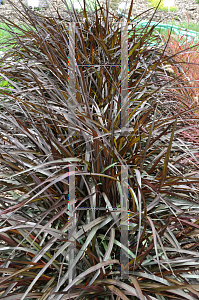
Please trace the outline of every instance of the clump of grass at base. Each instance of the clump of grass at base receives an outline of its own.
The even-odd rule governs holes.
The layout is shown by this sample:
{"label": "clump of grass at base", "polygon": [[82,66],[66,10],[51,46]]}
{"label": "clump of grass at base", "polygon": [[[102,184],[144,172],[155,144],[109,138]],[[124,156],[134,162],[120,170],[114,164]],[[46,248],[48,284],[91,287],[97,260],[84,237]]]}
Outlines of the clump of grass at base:
{"label": "clump of grass at base", "polygon": [[[121,28],[117,18],[105,14],[105,9],[98,3],[100,10],[92,12],[85,9],[83,13],[69,12],[65,20],[58,13],[55,18],[48,18],[24,8],[27,18],[26,30],[13,37],[5,55],[12,60],[1,66],[1,76],[9,79],[13,88],[11,94],[0,91],[0,99],[7,99],[2,102],[1,121],[1,166],[0,231],[2,242],[0,246],[0,260],[3,265],[0,270],[2,274],[0,291],[3,299],[7,300],[11,297],[22,300],[28,298],[51,299],[112,299],[117,296],[123,299],[163,299],[176,298],[194,300],[198,298],[198,290],[192,283],[190,275],[197,272],[198,253],[195,248],[197,244],[191,237],[194,229],[198,227],[195,212],[199,209],[197,184],[198,165],[195,161],[195,169],[190,175],[181,163],[185,159],[195,155],[198,150],[194,145],[178,138],[178,132],[188,129],[183,125],[194,107],[181,78],[167,72],[165,65],[177,66],[177,62],[159,47],[149,47],[150,37],[159,44],[160,39],[152,37],[155,26],[138,29],[133,25],[128,42],[129,48],[129,76],[128,81],[129,119],[121,119]],[[129,168],[129,249],[123,248],[129,256],[129,279],[120,279],[121,223],[120,199],[123,183],[121,172],[121,165]],[[76,23],[76,81],[73,91],[70,82],[68,59],[70,53],[69,26],[72,21]],[[71,248],[74,244],[76,275],[70,280],[69,273]],[[72,201],[76,208],[75,231],[71,231],[70,224],[72,211],[68,206]],[[75,181],[76,197],[68,202],[71,186]],[[5,196],[13,191],[18,192],[18,198]],[[185,248],[191,241],[194,245],[190,251]],[[181,84],[181,91],[170,92]]]}

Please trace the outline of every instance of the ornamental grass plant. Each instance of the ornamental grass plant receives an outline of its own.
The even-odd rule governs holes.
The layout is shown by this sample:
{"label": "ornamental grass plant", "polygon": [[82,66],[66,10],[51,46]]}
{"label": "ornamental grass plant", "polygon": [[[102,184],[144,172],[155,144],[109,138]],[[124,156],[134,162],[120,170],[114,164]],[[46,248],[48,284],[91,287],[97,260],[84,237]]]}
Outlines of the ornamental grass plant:
{"label": "ornamental grass plant", "polygon": [[[194,112],[197,106],[193,102],[183,76],[168,71],[168,66],[181,68],[174,55],[166,53],[166,45],[160,46],[161,38],[153,35],[156,26],[150,26],[151,18],[145,28],[136,28],[138,21],[130,21],[133,1],[128,14],[129,29],[128,50],[128,99],[125,103],[129,118],[121,118],[123,110],[121,64],[122,59],[121,32],[122,17],[117,17],[109,13],[108,6],[102,7],[97,0],[100,9],[90,10],[86,2],[81,13],[69,9],[65,1],[67,13],[65,18],[58,13],[46,18],[38,12],[32,11],[22,4],[23,10],[17,10],[17,6],[11,2],[26,30],[1,15],[1,21],[7,25],[12,37],[6,41],[7,50],[0,61],[0,76],[11,85],[0,87],[0,141],[1,185],[0,208],[0,292],[2,300],[21,299],[100,299],[139,299],[143,300],[198,299],[199,293],[198,275],[199,263],[198,241],[195,237],[199,228],[198,173],[197,147],[179,136],[180,132],[188,130],[187,121],[192,113],[192,119],[199,121]],[[128,187],[128,247],[121,243],[121,228],[126,220],[122,217],[121,199],[124,186]],[[70,54],[76,52],[75,80],[71,82],[71,71]],[[71,27],[75,23],[76,32],[75,48],[70,47]],[[194,161],[194,169],[190,172],[182,162],[191,157]],[[128,265],[120,265],[121,248],[128,258]],[[128,270],[128,278],[121,278],[121,271]],[[128,180],[123,180],[124,168],[128,169]],[[74,186],[76,196],[71,199],[71,190]],[[15,34],[14,27],[20,31]],[[151,47],[151,41],[157,45]]]}
{"label": "ornamental grass plant", "polygon": [[[199,116],[199,91],[198,93],[199,85],[199,75],[198,68],[199,62],[198,45],[195,41],[194,37],[190,42],[183,36],[177,36],[172,34],[167,45],[167,51],[170,55],[172,54],[176,54],[175,58],[181,66],[181,71],[179,71],[179,68],[174,68],[175,74],[181,74],[187,82],[189,89],[189,94],[192,98],[193,102],[196,106],[195,110],[190,114],[190,118],[187,124],[189,124],[190,128],[189,130],[183,131],[179,135],[183,137],[188,141],[194,143],[199,147],[199,136],[198,121],[194,120],[194,116]],[[167,39],[166,35],[163,36],[165,43]],[[186,164],[190,162],[189,160],[185,160]],[[199,152],[196,156],[199,157]],[[193,162],[193,158],[191,160]],[[168,32],[169,35],[169,29]]]}

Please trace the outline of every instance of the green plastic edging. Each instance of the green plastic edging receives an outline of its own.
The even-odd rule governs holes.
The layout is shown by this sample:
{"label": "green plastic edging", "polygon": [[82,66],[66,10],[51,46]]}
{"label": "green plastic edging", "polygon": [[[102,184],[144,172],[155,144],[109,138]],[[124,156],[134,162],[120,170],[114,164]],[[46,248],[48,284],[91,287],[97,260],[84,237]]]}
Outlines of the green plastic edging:
{"label": "green plastic edging", "polygon": [[[166,29],[168,28],[173,29],[176,34],[180,36],[187,36],[187,41],[191,41],[191,38],[195,37],[198,41],[199,39],[199,33],[195,31],[189,30],[185,28],[182,28],[178,26],[173,25],[169,25],[161,23],[155,22],[150,22],[151,25],[156,25],[157,28],[161,28]],[[146,26],[148,22],[144,21],[139,23],[140,26]]]}
{"label": "green plastic edging", "polygon": [[[168,29],[167,28],[171,29],[176,33],[174,34],[181,36],[179,37],[186,36],[188,42],[195,38],[197,42],[199,39],[199,33],[196,31],[191,30],[174,25],[169,25],[162,23],[160,23],[152,21],[151,22],[147,21],[141,21],[140,23],[135,26],[140,27],[144,27],[148,24],[152,26],[155,25],[156,25],[156,28]],[[126,18],[128,17],[128,15],[118,12],[118,14],[119,14]],[[155,45],[157,44],[151,43],[151,45]],[[133,20],[135,19],[131,17],[130,19]]]}

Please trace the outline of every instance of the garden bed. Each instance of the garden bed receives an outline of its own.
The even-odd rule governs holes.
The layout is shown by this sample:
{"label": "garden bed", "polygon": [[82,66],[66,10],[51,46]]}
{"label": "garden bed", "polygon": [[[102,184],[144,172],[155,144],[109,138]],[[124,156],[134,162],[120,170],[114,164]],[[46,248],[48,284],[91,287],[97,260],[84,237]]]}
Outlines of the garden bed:
{"label": "garden bed", "polygon": [[[171,54],[158,47],[148,47],[152,40],[160,44],[162,40],[146,27],[142,31],[131,27],[128,40],[116,16],[114,25],[102,9],[89,17],[86,12],[78,17],[72,12],[69,20],[64,20],[58,15],[54,18],[45,18],[39,14],[31,14],[33,28],[27,25],[27,30],[12,36],[13,40],[8,42],[7,63],[1,59],[1,75],[9,80],[12,90],[1,86],[0,93],[1,106],[0,159],[1,166],[0,211],[0,241],[1,281],[0,292],[2,299],[35,299],[57,300],[73,298],[84,299],[138,299],[166,300],[171,299],[198,300],[198,286],[193,285],[198,277],[198,242],[195,238],[198,229],[199,199],[199,168],[197,142],[185,134],[196,125],[199,119],[179,61]],[[78,32],[75,36],[71,22],[77,22]],[[167,65],[177,71],[169,72]],[[190,174],[188,167],[194,168]]]}

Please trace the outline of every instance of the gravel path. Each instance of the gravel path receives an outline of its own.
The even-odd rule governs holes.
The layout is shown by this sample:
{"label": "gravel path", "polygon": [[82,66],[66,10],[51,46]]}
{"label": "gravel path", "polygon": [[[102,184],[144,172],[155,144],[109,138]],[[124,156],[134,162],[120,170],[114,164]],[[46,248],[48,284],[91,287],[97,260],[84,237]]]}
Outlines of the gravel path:
{"label": "gravel path", "polygon": [[[181,22],[185,22],[189,19],[190,22],[195,23],[199,23],[199,4],[196,3],[195,0],[175,0],[175,4],[178,8],[176,12],[168,12],[160,11],[156,12],[156,16],[154,17],[154,21],[158,20],[163,18],[165,23],[166,20],[171,21],[172,19],[176,21],[180,25]],[[133,14],[134,16],[143,12],[150,8],[149,4],[147,0],[134,0],[133,3]],[[5,4],[4,5],[0,5],[0,14],[1,14],[11,19],[15,20],[14,15],[14,13],[11,6],[7,0],[5,0]],[[62,8],[63,4],[62,0],[50,0],[50,1],[54,7],[59,7],[61,13],[61,15],[63,11]],[[118,8],[118,4],[124,3],[127,1],[123,0],[124,1],[118,0],[110,0],[112,4],[112,9],[113,7],[116,12]],[[45,15],[48,15],[48,10],[45,10],[45,9],[40,12]],[[106,3],[106,0],[99,0],[101,4]],[[151,16],[154,11],[155,10],[151,10],[150,14]],[[18,3],[18,0],[11,0],[17,3]],[[128,0],[128,4],[132,1]],[[150,17],[148,15],[147,19]]]}

